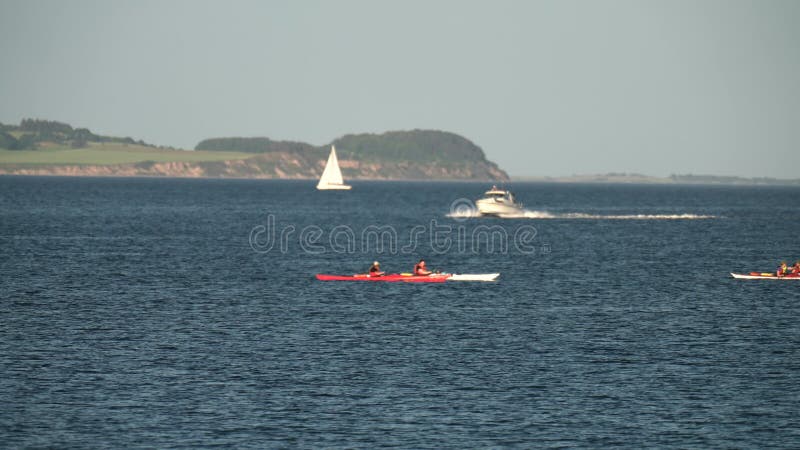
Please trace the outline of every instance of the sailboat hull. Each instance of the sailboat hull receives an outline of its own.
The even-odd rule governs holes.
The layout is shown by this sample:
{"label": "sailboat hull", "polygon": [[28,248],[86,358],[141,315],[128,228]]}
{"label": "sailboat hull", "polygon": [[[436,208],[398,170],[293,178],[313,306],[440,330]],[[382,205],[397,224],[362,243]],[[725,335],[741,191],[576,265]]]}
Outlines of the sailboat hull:
{"label": "sailboat hull", "polygon": [[334,185],[329,184],[325,185],[317,185],[317,189],[320,190],[349,190],[353,187],[349,185]]}

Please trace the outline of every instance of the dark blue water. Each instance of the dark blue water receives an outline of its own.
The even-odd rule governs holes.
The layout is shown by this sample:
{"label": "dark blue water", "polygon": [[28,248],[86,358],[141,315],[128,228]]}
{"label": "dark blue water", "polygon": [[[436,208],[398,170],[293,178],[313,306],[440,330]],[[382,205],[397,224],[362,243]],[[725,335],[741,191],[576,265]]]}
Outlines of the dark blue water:
{"label": "dark blue water", "polygon": [[[454,200],[478,198],[487,185],[468,183],[355,183],[353,192],[316,192],[314,182],[209,180],[0,177],[0,447],[378,447],[704,447],[800,448],[800,282],[733,280],[730,271],[772,270],[780,260],[800,259],[800,188],[523,184],[513,186],[528,208],[551,219],[468,219],[447,216]],[[366,269],[376,257],[388,271],[408,271],[420,256],[432,267],[459,273],[502,272],[500,282],[427,284],[327,283],[314,280],[314,273],[351,273]],[[387,227],[381,253],[369,226]],[[520,231],[530,238],[520,248],[512,239]],[[277,236],[268,252],[270,231]]]}

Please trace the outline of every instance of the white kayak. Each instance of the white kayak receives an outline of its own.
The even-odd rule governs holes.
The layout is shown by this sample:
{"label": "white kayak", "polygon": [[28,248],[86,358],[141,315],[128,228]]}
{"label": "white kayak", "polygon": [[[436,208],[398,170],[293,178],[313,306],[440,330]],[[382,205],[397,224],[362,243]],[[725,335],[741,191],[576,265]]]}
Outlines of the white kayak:
{"label": "white kayak", "polygon": [[488,273],[486,274],[453,274],[446,279],[449,281],[495,281],[499,277],[500,273]]}
{"label": "white kayak", "polygon": [[794,275],[787,275],[779,277],[774,274],[770,273],[756,273],[754,272],[750,274],[743,274],[731,273],[732,277],[738,279],[764,279],[787,280],[800,280],[800,276]]}

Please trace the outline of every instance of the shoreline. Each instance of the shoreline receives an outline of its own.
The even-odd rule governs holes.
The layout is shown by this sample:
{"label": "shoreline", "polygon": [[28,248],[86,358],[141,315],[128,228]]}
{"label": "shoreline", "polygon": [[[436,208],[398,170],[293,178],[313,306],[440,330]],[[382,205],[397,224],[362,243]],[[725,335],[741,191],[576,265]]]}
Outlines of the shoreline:
{"label": "shoreline", "polygon": [[[76,178],[136,178],[159,179],[194,179],[217,180],[254,180],[277,181],[311,181],[316,182],[320,179],[317,177],[265,177],[210,176],[200,175],[196,176],[192,175],[181,176],[177,175],[164,175],[142,174],[129,175],[125,174],[74,174],[52,173],[11,173],[3,172],[0,168],[0,177],[53,177]],[[449,182],[470,183],[489,183],[500,184],[514,182],[512,181],[506,181],[486,179],[445,179],[397,178],[347,178],[347,182],[355,181],[384,182],[406,182],[445,183]]]}
{"label": "shoreline", "polygon": [[[454,179],[386,178],[348,178],[348,181],[385,182],[442,183],[490,183],[502,186],[512,185],[516,183],[611,185],[662,185],[685,186],[782,187],[800,187],[800,180],[786,180],[776,179],[772,181],[727,181],[698,181],[676,180],[664,177],[650,177],[639,179],[605,179],[580,176],[576,177],[513,177],[507,181],[487,179]],[[0,169],[0,177],[54,177],[77,178],[111,178],[176,179],[231,180],[298,181],[305,181],[314,182],[318,181],[318,177],[290,177],[244,176],[170,175],[142,174],[91,174],[69,173],[9,173]]]}

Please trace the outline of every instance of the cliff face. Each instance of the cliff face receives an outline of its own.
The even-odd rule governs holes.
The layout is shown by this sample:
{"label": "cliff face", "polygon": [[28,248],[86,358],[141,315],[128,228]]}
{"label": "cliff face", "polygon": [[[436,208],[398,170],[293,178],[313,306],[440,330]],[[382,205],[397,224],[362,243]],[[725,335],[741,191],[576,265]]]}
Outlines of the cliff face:
{"label": "cliff face", "polygon": [[[145,162],[133,164],[103,165],[84,165],[0,166],[0,174],[31,175],[91,176],[149,176],[192,177],[310,179],[317,178],[321,175],[326,159],[308,161],[291,154],[281,153],[272,153],[244,159],[202,162]],[[406,162],[365,162],[340,159],[340,166],[346,179],[376,179],[385,180],[398,179],[421,180],[508,180],[507,174],[492,164],[469,163],[444,165],[435,163],[421,164]]]}

